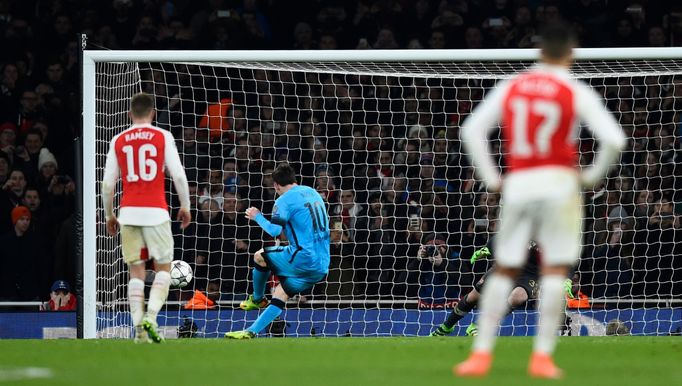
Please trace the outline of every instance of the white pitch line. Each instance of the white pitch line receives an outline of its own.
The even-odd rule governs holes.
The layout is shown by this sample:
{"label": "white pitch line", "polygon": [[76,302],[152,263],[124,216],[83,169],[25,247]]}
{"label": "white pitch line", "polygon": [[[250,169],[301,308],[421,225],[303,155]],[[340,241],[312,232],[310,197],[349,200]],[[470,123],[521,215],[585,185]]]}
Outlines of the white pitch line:
{"label": "white pitch line", "polygon": [[53,373],[51,369],[47,368],[31,367],[22,367],[24,368],[4,369],[0,369],[0,382],[5,382],[21,380],[32,379],[45,378],[49,378],[53,377]]}

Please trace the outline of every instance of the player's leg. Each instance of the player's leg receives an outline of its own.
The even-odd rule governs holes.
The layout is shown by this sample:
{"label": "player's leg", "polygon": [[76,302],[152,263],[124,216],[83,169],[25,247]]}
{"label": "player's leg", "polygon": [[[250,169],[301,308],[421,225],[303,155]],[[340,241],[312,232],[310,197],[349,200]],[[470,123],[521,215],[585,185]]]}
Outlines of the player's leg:
{"label": "player's leg", "polygon": [[[290,263],[296,252],[292,248],[284,247],[269,247],[257,252],[254,256],[254,260],[258,268],[254,269],[254,295],[240,304],[240,308],[247,310],[265,308],[254,323],[245,330],[225,333],[225,337],[232,339],[248,339],[254,337],[281,314],[287,300],[292,296],[312,286],[306,282],[298,280],[295,276],[297,273],[294,266]],[[274,289],[269,306],[265,298],[264,293],[267,280],[271,272],[279,277],[281,283]],[[260,297],[262,303],[254,303],[256,296]]]}
{"label": "player's leg", "polygon": [[163,337],[159,334],[157,318],[159,312],[165,303],[168,295],[171,280],[170,273],[171,262],[173,257],[173,241],[170,221],[156,226],[143,227],[143,233],[149,252],[150,258],[154,259],[155,276],[150,290],[149,301],[146,314],[143,322],[143,326],[154,342],[159,343],[163,341]]}
{"label": "player's leg", "polygon": [[[477,306],[480,295],[478,289],[475,285],[473,290],[468,293],[461,299],[450,313],[445,321],[435,330],[429,336],[443,336],[452,333],[455,325],[474,308]],[[479,283],[484,280],[483,277]]]}
{"label": "player's leg", "polygon": [[265,249],[261,249],[254,254],[254,259],[255,265],[252,271],[253,288],[254,288],[252,295],[240,304],[240,308],[247,310],[262,308],[266,307],[269,303],[265,297],[265,290],[268,279],[271,273],[271,271],[266,262],[264,254],[266,254]]}
{"label": "player's leg", "polygon": [[460,376],[483,376],[487,374],[492,363],[492,352],[499,327],[499,322],[503,316],[507,314],[509,306],[507,299],[513,288],[515,280],[527,257],[527,244],[530,238],[532,229],[532,217],[528,215],[524,204],[518,205],[508,202],[502,210],[500,229],[497,239],[497,250],[505,252],[497,255],[496,270],[488,278],[481,294],[478,333],[475,337],[471,357],[454,368],[455,373]]}
{"label": "player's leg", "polygon": [[508,298],[507,301],[509,305],[510,311],[523,305],[528,301],[529,297],[527,291],[522,286],[518,286],[513,289]]}
{"label": "player's leg", "polygon": [[265,309],[258,317],[246,330],[225,333],[225,337],[229,339],[249,339],[254,338],[280,315],[284,309],[287,301],[292,293],[287,293],[282,284],[281,283],[273,290],[272,298],[269,304]]}
{"label": "player's leg", "polygon": [[145,343],[149,342],[148,334],[147,333],[142,326],[143,319],[145,314],[145,298],[144,293],[145,285],[144,281],[145,275],[145,265],[143,261],[141,261],[134,264],[129,264],[130,279],[128,285],[128,299],[133,325],[135,328],[135,343]]}
{"label": "player's leg", "polygon": [[538,243],[543,253],[543,261],[538,308],[540,313],[537,332],[534,343],[533,352],[529,367],[530,376],[544,378],[558,378],[562,376],[561,370],[554,365],[552,357],[556,344],[557,336],[556,332],[560,322],[565,306],[563,283],[572,267],[577,261],[580,253],[581,235],[581,197],[577,193],[554,203],[552,207],[542,208],[544,213],[556,213],[543,220],[543,224],[538,233]]}
{"label": "player's leg", "polygon": [[128,265],[130,278],[128,284],[128,301],[130,309],[132,321],[135,328],[135,342],[140,343],[145,343],[149,341],[148,335],[142,327],[142,323],[145,313],[145,298],[144,293],[145,285],[144,281],[145,277],[145,261],[148,256],[140,228],[135,226],[120,225],[122,253],[124,260]]}

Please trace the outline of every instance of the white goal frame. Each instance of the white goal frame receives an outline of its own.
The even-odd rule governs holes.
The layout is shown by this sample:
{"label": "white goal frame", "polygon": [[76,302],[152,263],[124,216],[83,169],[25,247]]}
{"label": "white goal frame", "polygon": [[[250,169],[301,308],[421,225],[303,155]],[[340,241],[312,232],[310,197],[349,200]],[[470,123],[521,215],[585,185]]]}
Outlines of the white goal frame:
{"label": "white goal frame", "polygon": [[[82,98],[83,102],[82,120],[83,134],[83,229],[82,233],[83,269],[83,338],[92,339],[97,337],[96,325],[97,313],[96,288],[96,211],[99,204],[96,189],[97,185],[95,164],[96,156],[95,136],[96,118],[96,63],[105,62],[242,62],[428,62],[497,61],[535,61],[539,55],[539,49],[472,49],[467,50],[357,50],[311,51],[280,50],[270,51],[121,51],[83,50]],[[640,48],[597,48],[575,49],[574,56],[577,61],[590,60],[649,60],[682,59],[682,47]],[[658,301],[671,301],[663,299]]]}

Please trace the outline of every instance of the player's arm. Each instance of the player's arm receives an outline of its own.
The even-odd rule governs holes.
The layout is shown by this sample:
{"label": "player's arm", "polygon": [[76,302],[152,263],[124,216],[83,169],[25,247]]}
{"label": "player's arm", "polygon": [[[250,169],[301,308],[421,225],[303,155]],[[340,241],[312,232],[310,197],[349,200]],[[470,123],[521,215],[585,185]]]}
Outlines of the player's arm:
{"label": "player's arm", "polygon": [[494,164],[489,149],[487,140],[489,135],[497,126],[501,118],[501,114],[503,106],[503,99],[507,92],[507,82],[503,82],[496,86],[484,100],[476,107],[472,113],[464,123],[462,129],[461,139],[465,149],[471,159],[473,164],[477,169],[476,171],[483,180],[490,190],[499,190],[501,184],[500,173],[498,169]]}
{"label": "player's arm", "polygon": [[263,214],[257,208],[253,207],[246,210],[246,217],[254,221],[268,234],[273,237],[279,236],[282,232],[284,225],[287,223],[289,214],[286,206],[279,202],[273,209],[272,221],[267,220]]}
{"label": "player's arm", "polygon": [[181,221],[181,229],[187,228],[191,220],[189,189],[188,182],[185,171],[183,167],[176,147],[174,138],[170,132],[164,132],[165,140],[165,161],[166,168],[173,181],[177,193],[180,201],[180,210],[178,213],[178,220]]}
{"label": "player's arm", "polygon": [[101,184],[101,192],[108,232],[113,235],[116,233],[117,221],[113,208],[114,194],[115,186],[120,174],[120,170],[115,151],[114,141],[112,139],[107,155],[102,183]]}
{"label": "player's arm", "polygon": [[616,160],[620,152],[626,144],[626,140],[622,130],[618,123],[612,115],[606,108],[602,99],[591,88],[579,82],[576,91],[577,105],[579,118],[587,124],[589,129],[595,136],[600,145],[599,152],[595,158],[592,166],[584,170],[581,174],[581,179],[584,186],[591,187],[595,185],[599,180],[605,176],[609,168]]}

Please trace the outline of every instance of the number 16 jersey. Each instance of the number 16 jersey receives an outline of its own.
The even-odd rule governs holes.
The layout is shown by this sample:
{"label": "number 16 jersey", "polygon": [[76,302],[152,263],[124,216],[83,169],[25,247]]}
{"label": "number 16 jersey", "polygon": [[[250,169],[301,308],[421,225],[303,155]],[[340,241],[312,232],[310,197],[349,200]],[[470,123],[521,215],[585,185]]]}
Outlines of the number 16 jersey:
{"label": "number 16 jersey", "polygon": [[[161,129],[150,124],[136,124],[114,137],[111,141],[105,167],[103,182],[103,188],[113,188],[120,174],[122,181],[122,194],[118,219],[122,225],[150,226],[157,225],[170,220],[166,198],[165,183],[165,171],[169,173],[174,182],[180,180],[186,181],[185,171],[182,166],[173,136],[170,132]],[[189,193],[182,186],[178,191],[181,202],[189,202]],[[177,191],[179,185],[187,185],[175,183]]]}

